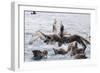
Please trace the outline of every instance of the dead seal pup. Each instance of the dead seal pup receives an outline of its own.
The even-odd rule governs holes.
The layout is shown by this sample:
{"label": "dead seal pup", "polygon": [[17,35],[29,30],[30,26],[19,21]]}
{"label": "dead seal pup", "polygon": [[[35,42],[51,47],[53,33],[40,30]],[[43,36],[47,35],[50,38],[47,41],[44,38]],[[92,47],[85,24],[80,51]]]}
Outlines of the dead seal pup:
{"label": "dead seal pup", "polygon": [[32,52],[35,60],[39,60],[43,58],[43,57],[47,57],[48,53],[48,51],[46,50],[42,51],[38,50],[33,50]]}
{"label": "dead seal pup", "polygon": [[53,48],[55,54],[63,54],[61,55],[67,54],[67,51],[61,48],[62,49],[55,49]]}

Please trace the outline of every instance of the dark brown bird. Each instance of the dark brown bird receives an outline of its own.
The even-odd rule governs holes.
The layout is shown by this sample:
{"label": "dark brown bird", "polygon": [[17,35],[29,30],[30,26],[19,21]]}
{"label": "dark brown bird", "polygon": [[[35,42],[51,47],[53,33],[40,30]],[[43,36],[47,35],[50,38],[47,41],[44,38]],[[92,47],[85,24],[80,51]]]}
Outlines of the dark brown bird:
{"label": "dark brown bird", "polygon": [[37,13],[35,12],[37,11],[32,11],[31,13],[32,15]]}
{"label": "dark brown bird", "polygon": [[77,54],[73,57],[76,59],[86,59],[87,58],[85,54]]}
{"label": "dark brown bird", "polygon": [[39,60],[43,58],[43,57],[47,57],[48,51],[46,50],[42,51],[38,50],[33,50],[32,52],[35,60]]}
{"label": "dark brown bird", "polygon": [[67,51],[61,48],[62,49],[55,49],[53,48],[55,54],[63,54],[61,55],[67,54]]}
{"label": "dark brown bird", "polygon": [[84,49],[75,49],[77,50],[73,50],[71,53],[71,56],[73,56],[77,54],[84,54]]}

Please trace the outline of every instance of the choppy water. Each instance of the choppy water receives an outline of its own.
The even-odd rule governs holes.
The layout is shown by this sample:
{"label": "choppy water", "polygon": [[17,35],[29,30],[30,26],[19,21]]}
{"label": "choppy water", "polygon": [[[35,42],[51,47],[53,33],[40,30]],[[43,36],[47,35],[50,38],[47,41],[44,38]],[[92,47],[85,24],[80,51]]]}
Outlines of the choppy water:
{"label": "choppy water", "polygon": [[[50,60],[62,60],[60,59],[64,60],[63,59],[69,60],[74,58],[70,57],[69,53],[65,55],[54,55],[54,53],[53,48],[56,47],[57,49],[57,44],[53,45],[49,45],[45,44],[42,40],[38,39],[39,40],[35,41],[33,45],[30,45],[29,42],[32,41],[33,37],[32,39],[32,34],[39,30],[46,32],[47,30],[47,32],[51,32],[52,30],[52,26],[55,18],[59,19],[58,20],[58,24],[61,20],[64,26],[65,31],[67,31],[72,34],[77,34],[83,36],[84,38],[88,38],[86,37],[90,36],[90,15],[88,14],[76,14],[60,13],[48,13],[40,12],[36,12],[36,14],[32,15],[31,16],[31,11],[25,11],[25,33],[24,37],[25,35],[25,39],[24,43],[25,49],[24,53],[25,57],[23,58],[25,58],[25,62],[30,62],[35,61],[32,54],[32,50],[42,50],[46,49],[48,51],[48,55],[47,58],[40,59],[43,60],[47,61]],[[90,58],[90,49],[91,51],[90,45],[87,45],[86,54],[87,57]],[[65,45],[61,46],[67,49],[68,44]]]}

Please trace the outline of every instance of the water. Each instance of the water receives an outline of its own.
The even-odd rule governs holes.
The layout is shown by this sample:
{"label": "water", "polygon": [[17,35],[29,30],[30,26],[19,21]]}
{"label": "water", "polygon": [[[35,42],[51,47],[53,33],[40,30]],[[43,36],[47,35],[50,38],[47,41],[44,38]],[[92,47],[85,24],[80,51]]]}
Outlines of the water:
{"label": "water", "polygon": [[[69,53],[64,55],[54,55],[53,47],[54,48],[60,48],[57,45],[57,43],[53,45],[48,45],[43,42],[43,40],[37,39],[38,40],[32,43],[35,43],[30,45],[29,43],[32,42],[33,38],[32,36],[36,31],[41,30],[43,32],[52,32],[52,26],[55,18],[57,18],[58,24],[59,24],[61,20],[63,25],[64,25],[64,29],[66,29],[63,31],[66,31],[72,34],[76,34],[80,35],[85,38],[88,38],[86,37],[90,36],[90,15],[88,14],[76,14],[60,13],[54,13],[40,12],[36,12],[36,14],[32,15],[31,16],[31,11],[25,11],[25,36],[24,34],[25,38],[25,42],[24,40],[25,45],[23,46],[25,46],[25,50],[24,52],[25,56],[24,59],[25,57],[25,62],[30,62],[35,61],[33,57],[32,50],[40,50],[42,51],[46,49],[48,51],[48,55],[47,58],[40,59],[45,61],[52,60],[59,60],[63,59],[61,60],[65,59],[68,60],[73,59],[70,55]],[[90,58],[90,49],[91,51],[90,45],[87,45],[86,54],[87,57]],[[66,50],[68,46],[68,44],[61,46],[64,47]]]}

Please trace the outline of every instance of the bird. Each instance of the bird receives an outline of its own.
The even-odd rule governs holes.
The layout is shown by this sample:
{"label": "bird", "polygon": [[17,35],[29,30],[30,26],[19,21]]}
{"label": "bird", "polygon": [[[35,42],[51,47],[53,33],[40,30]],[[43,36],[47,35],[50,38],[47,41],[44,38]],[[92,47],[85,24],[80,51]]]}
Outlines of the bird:
{"label": "bird", "polygon": [[48,51],[46,50],[42,51],[38,50],[33,50],[32,52],[35,60],[40,60],[44,57],[47,57]]}

